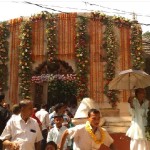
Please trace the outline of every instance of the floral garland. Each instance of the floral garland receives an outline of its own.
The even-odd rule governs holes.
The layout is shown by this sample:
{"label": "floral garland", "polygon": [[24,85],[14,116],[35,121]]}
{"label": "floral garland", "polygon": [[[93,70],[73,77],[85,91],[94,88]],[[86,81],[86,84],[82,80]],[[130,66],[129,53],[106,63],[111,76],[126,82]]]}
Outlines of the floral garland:
{"label": "floral garland", "polygon": [[58,80],[66,81],[69,82],[77,80],[76,79],[76,75],[74,74],[68,74],[64,75],[56,74],[57,75],[51,74],[43,74],[39,76],[32,76],[31,82],[32,81],[34,83],[39,83],[48,82],[52,82],[52,81],[57,79]]}
{"label": "floral garland", "polygon": [[97,12],[92,12],[91,15],[92,13],[91,17],[92,15],[92,19],[101,20],[99,21],[106,25],[109,21],[111,18],[112,23],[118,27],[125,27],[130,28],[132,23],[129,19],[119,16],[109,16],[103,13]]}
{"label": "floral garland", "polygon": [[147,140],[149,140],[150,142],[150,108],[148,109],[147,118],[147,125],[145,131],[146,135],[145,133]]}
{"label": "floral garland", "polygon": [[88,66],[89,62],[89,53],[88,46],[89,36],[87,32],[87,26],[88,20],[87,18],[82,16],[78,16],[76,27],[76,37],[75,54],[76,60],[77,72],[77,76],[78,90],[77,97],[79,101],[83,99],[82,98],[87,96],[88,94],[88,76],[89,70]]}
{"label": "floral garland", "polygon": [[105,133],[101,127],[100,130],[101,139],[97,139],[96,135],[94,134],[90,125],[89,121],[87,121],[85,127],[86,130],[90,135],[96,144],[103,144],[105,139]]}
{"label": "floral garland", "polygon": [[35,21],[43,19],[43,20],[47,20],[49,15],[49,12],[45,11],[42,11],[42,12],[31,16],[29,19],[32,21]]}
{"label": "floral garland", "polygon": [[31,16],[30,19],[32,21],[40,20],[42,19],[47,21],[46,27],[46,31],[47,45],[47,57],[48,61],[52,61],[56,59],[57,57],[57,44],[58,46],[57,41],[57,35],[58,37],[57,30],[57,18],[58,18],[56,14],[51,14],[46,11],[42,11],[41,13]]}
{"label": "floral garland", "polygon": [[118,96],[118,91],[114,90],[109,90],[108,87],[109,82],[115,77],[115,66],[117,58],[118,44],[116,41],[113,30],[113,24],[111,20],[108,20],[104,34],[103,43],[102,47],[105,52],[106,50],[106,60],[107,62],[105,66],[105,77],[106,83],[104,87],[104,94],[108,97],[109,101],[114,109],[117,105],[117,101],[119,100],[117,94]]}
{"label": "floral garland", "polygon": [[32,36],[31,32],[32,32],[31,26],[31,22],[29,21],[23,21],[20,27],[20,37],[19,53],[19,70],[20,84],[19,82],[20,94],[21,98],[30,98],[31,78],[32,66],[31,49],[32,43],[31,38],[32,40]]}
{"label": "floral garland", "polygon": [[8,68],[7,64],[8,58],[8,50],[9,44],[7,40],[10,34],[9,27],[9,25],[5,22],[4,22],[0,24],[0,91],[7,90],[8,88]]}
{"label": "floral garland", "polygon": [[142,69],[144,64],[144,60],[142,48],[142,32],[141,27],[137,22],[133,22],[132,26],[131,27],[131,40],[130,44],[131,42],[130,46],[132,59],[132,68],[138,70]]}
{"label": "floral garland", "polygon": [[48,21],[46,27],[47,43],[47,52],[48,50],[47,55],[48,58],[47,58],[49,62],[50,62],[56,59],[57,57],[57,48],[58,50],[57,45],[58,45],[57,42],[57,35],[58,37],[57,30],[57,15],[49,14],[47,19]]}
{"label": "floral garland", "polygon": [[112,19],[114,24],[118,27],[125,27],[130,28],[131,26],[131,21],[130,20],[123,17],[115,16],[113,16]]}

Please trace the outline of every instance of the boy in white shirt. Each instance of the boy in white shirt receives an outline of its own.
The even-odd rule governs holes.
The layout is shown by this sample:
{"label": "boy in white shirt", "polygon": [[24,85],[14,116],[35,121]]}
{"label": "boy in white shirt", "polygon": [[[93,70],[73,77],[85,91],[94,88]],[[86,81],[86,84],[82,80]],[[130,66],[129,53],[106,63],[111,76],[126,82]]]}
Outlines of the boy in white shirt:
{"label": "boy in white shirt", "polygon": [[[62,125],[62,124],[64,120],[63,121],[63,117],[64,116],[55,114],[54,118],[54,122],[55,124],[54,128],[53,128],[48,132],[47,141],[47,142],[52,141],[54,141],[59,147],[61,140],[62,136],[64,132],[67,128],[67,127]],[[63,150],[69,150],[71,145],[71,141],[68,137],[63,147]]]}

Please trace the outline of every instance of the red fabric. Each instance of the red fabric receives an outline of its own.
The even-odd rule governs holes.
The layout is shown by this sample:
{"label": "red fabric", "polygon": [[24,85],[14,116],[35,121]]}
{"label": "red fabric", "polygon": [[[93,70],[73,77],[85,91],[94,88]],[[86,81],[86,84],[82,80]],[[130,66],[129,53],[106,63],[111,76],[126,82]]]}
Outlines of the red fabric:
{"label": "red fabric", "polygon": [[41,122],[35,115],[35,113],[33,113],[31,117],[35,119],[41,127],[42,124]]}

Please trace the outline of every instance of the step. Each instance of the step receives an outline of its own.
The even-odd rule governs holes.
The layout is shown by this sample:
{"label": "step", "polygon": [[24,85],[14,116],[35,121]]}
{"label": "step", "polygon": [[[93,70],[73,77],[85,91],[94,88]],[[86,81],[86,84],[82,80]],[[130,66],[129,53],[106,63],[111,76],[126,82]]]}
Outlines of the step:
{"label": "step", "polygon": [[128,126],[126,127],[130,126],[131,122],[129,121],[127,122],[106,122],[105,121],[104,126],[115,126],[119,127],[126,126],[124,127]]}
{"label": "step", "polygon": [[125,126],[127,127],[123,126],[125,127],[112,126],[101,126],[104,128],[110,133],[126,133],[129,127]]}
{"label": "step", "polygon": [[132,118],[131,116],[116,116],[112,117],[104,117],[106,122],[131,122]]}

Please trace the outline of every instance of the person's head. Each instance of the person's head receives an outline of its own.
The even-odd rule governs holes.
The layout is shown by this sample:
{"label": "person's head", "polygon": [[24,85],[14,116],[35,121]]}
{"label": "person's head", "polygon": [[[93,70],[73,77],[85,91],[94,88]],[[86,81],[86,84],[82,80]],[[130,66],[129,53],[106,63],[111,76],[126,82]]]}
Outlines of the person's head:
{"label": "person's head", "polygon": [[98,127],[100,122],[100,114],[99,110],[95,109],[90,109],[88,112],[88,121],[89,121],[91,126],[94,127]]}
{"label": "person's head", "polygon": [[26,99],[21,101],[20,101],[19,105],[21,112],[21,116],[26,119],[27,119],[32,115],[33,111],[33,102],[30,100]]}
{"label": "person's head", "polygon": [[0,104],[2,104],[3,105],[5,97],[4,93],[3,95],[2,93],[0,96]]}
{"label": "person's head", "polygon": [[20,106],[18,104],[14,104],[12,107],[12,113],[16,115],[18,115],[20,112]]}
{"label": "person's head", "polygon": [[60,128],[61,127],[64,120],[63,117],[63,115],[57,115],[57,113],[54,117],[54,123],[55,123],[57,128]]}
{"label": "person's head", "polygon": [[10,110],[10,105],[8,103],[4,102],[3,105],[3,107],[9,110]]}
{"label": "person's head", "polygon": [[73,115],[67,108],[65,112],[70,118],[73,118]]}
{"label": "person's head", "polygon": [[46,146],[45,150],[57,150],[57,144],[53,141],[51,141],[47,143]]}
{"label": "person's head", "polygon": [[58,103],[57,105],[56,103],[54,110],[55,110],[57,114],[64,114],[65,110],[65,107],[63,103]]}
{"label": "person's head", "polygon": [[43,104],[42,103],[41,108],[47,110],[47,104]]}
{"label": "person's head", "polygon": [[137,88],[139,89],[135,89],[135,96],[136,96],[138,100],[143,101],[144,100],[146,96],[146,92],[145,89],[141,88]]}

